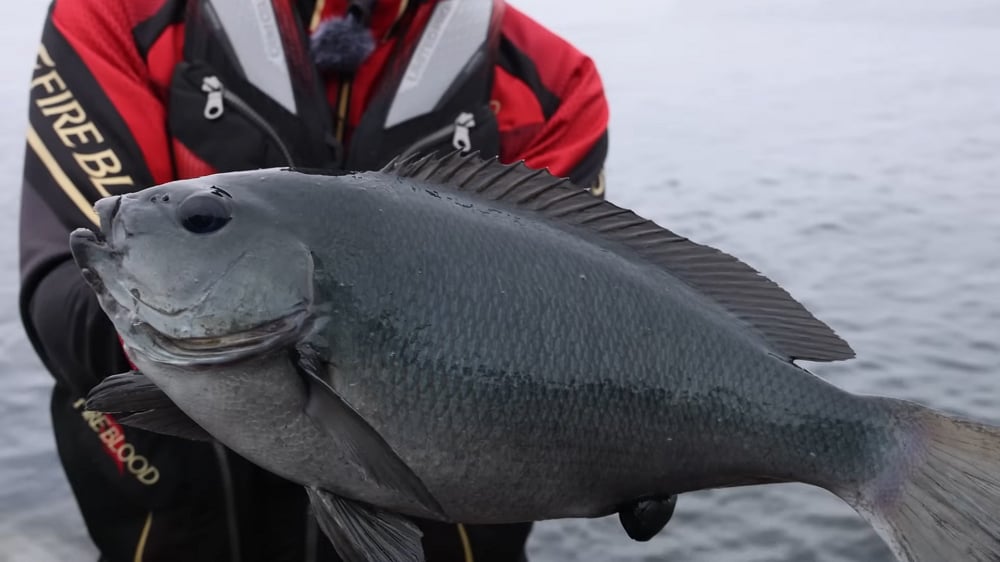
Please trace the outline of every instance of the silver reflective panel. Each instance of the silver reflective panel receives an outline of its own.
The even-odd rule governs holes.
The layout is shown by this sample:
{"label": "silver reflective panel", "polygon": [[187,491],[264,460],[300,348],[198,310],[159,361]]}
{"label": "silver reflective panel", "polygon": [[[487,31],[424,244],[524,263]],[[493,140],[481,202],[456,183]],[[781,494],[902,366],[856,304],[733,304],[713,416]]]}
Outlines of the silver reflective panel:
{"label": "silver reflective panel", "polygon": [[486,40],[493,8],[492,0],[445,0],[438,3],[411,58],[386,118],[385,127],[389,127],[430,112],[467,63]]}
{"label": "silver reflective panel", "polygon": [[281,39],[271,0],[211,0],[211,5],[235,52],[249,82],[295,115],[297,108]]}

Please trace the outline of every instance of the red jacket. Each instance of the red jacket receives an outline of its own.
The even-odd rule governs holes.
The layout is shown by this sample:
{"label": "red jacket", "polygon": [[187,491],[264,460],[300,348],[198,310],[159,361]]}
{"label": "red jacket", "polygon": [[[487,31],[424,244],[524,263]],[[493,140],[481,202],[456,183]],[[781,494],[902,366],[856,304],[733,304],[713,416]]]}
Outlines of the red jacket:
{"label": "red jacket", "polygon": [[[29,339],[57,382],[51,407],[60,456],[92,537],[108,560],[156,559],[227,560],[240,553],[243,560],[305,560],[312,548],[326,549],[322,540],[307,547],[305,496],[296,488],[254,469],[239,458],[210,447],[118,426],[111,417],[84,412],[80,398],[103,377],[129,369],[114,331],[72,261],[68,245],[70,230],[97,221],[91,206],[100,197],[218,171],[281,164],[283,156],[252,127],[227,115],[217,120],[201,119],[207,96],[191,54],[201,47],[190,40],[190,4],[182,0],[56,0],[46,22],[30,88],[29,124],[21,212],[21,314]],[[477,116],[493,128],[493,150],[505,163],[523,159],[531,167],[546,167],[602,194],[601,171],[607,151],[608,108],[598,73],[589,57],[511,6],[498,2],[499,28],[481,101],[491,114]],[[328,164],[318,144],[342,146],[340,165],[368,166],[393,154],[354,154],[365,138],[375,147],[383,137],[368,130],[381,96],[380,80],[399,71],[400,54],[421,41],[438,1],[378,1],[368,23],[377,46],[352,76],[316,75],[317,91],[325,92],[325,102],[314,103],[314,118],[284,119],[286,112],[251,88],[242,90],[291,149],[284,151],[313,165]],[[440,546],[441,559],[464,559],[470,546],[477,560],[503,560],[522,552],[527,527],[491,529],[426,524],[428,553]],[[321,21],[346,13],[345,0],[273,0],[274,13],[289,67],[308,84],[310,63],[293,46]],[[402,141],[427,133],[417,120],[393,133]],[[308,98],[296,93],[299,109],[310,107]],[[247,2],[247,11],[267,3]]]}

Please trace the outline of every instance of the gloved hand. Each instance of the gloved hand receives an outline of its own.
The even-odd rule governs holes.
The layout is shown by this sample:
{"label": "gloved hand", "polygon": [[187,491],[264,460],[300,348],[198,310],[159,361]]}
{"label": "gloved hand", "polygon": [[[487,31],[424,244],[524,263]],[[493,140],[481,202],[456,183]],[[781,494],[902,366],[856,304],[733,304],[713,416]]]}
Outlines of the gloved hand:
{"label": "gloved hand", "polygon": [[638,501],[619,511],[619,519],[626,533],[634,540],[644,542],[651,539],[662,530],[672,517],[678,496],[674,495],[663,499],[648,499]]}

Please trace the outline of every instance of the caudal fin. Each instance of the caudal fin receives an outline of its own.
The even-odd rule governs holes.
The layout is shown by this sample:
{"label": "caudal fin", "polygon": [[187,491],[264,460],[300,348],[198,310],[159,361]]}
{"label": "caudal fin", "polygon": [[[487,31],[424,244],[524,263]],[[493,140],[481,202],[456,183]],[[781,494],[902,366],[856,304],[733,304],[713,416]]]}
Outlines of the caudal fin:
{"label": "caudal fin", "polygon": [[1000,428],[948,417],[931,410],[900,402],[907,420],[904,441],[905,459],[895,459],[883,474],[863,490],[854,507],[867,517],[901,560],[916,562],[973,561],[1000,561]]}

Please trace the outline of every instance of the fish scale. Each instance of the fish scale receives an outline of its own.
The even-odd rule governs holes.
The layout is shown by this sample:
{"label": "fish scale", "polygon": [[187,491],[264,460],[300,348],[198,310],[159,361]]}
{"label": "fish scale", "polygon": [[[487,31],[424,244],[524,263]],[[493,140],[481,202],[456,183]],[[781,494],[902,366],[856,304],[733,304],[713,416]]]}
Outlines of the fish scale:
{"label": "fish scale", "polygon": [[[522,233],[513,220],[502,228],[476,227],[483,204],[459,205],[419,190],[403,191],[379,201],[379,212],[404,217],[403,208],[418,210],[385,228],[344,227],[359,232],[353,239],[360,261],[333,264],[325,285],[344,284],[357,290],[340,298],[370,305],[337,308],[357,311],[330,319],[331,341],[350,341],[352,345],[329,352],[338,358],[339,372],[332,388],[358,409],[445,505],[456,505],[455,517],[472,522],[504,512],[514,521],[561,506],[570,498],[591,497],[579,512],[551,512],[551,516],[576,516],[609,512],[625,498],[684,492],[687,475],[713,480],[735,463],[749,473],[765,471],[798,479],[814,477],[812,462],[799,474],[789,464],[798,453],[755,458],[759,451],[743,449],[739,427],[754,409],[724,398],[727,391],[753,405],[746,388],[757,386],[758,399],[778,393],[796,405],[792,421],[781,423],[762,415],[757,423],[790,438],[786,425],[811,416],[839,419],[823,409],[831,400],[829,387],[767,351],[758,340],[724,317],[710,304],[667,275],[590,246],[566,247],[560,230],[537,228]],[[463,467],[476,458],[479,479],[490,487],[519,490],[475,505],[462,495],[449,502],[453,482],[464,478],[437,464],[444,455],[444,466]],[[511,471],[509,461],[532,449],[531,443],[539,444],[532,464]],[[605,482],[621,482],[627,473],[627,487],[597,498],[591,491]],[[736,450],[734,463],[716,454],[705,462],[705,440],[724,451]],[[365,208],[370,191],[348,212],[359,225],[367,222]],[[699,438],[662,447],[668,436],[693,433]],[[366,328],[374,316],[386,323],[373,339]],[[421,240],[434,240],[434,252],[419,252]],[[366,266],[366,255],[382,256],[377,269]],[[757,384],[731,375],[740,371],[752,372]],[[800,441],[829,441],[816,430]],[[645,340],[631,337],[639,325],[648,331]],[[502,280],[504,292],[484,279],[495,276]],[[392,407],[369,411],[366,405],[386,402]],[[859,400],[838,391],[835,395],[847,404]],[[395,353],[399,361],[379,363],[377,359]],[[559,339],[550,338],[550,324],[558,327]],[[637,450],[647,457],[638,464],[633,459]],[[666,396],[678,395],[676,407]],[[587,478],[566,478],[583,472]]]}

